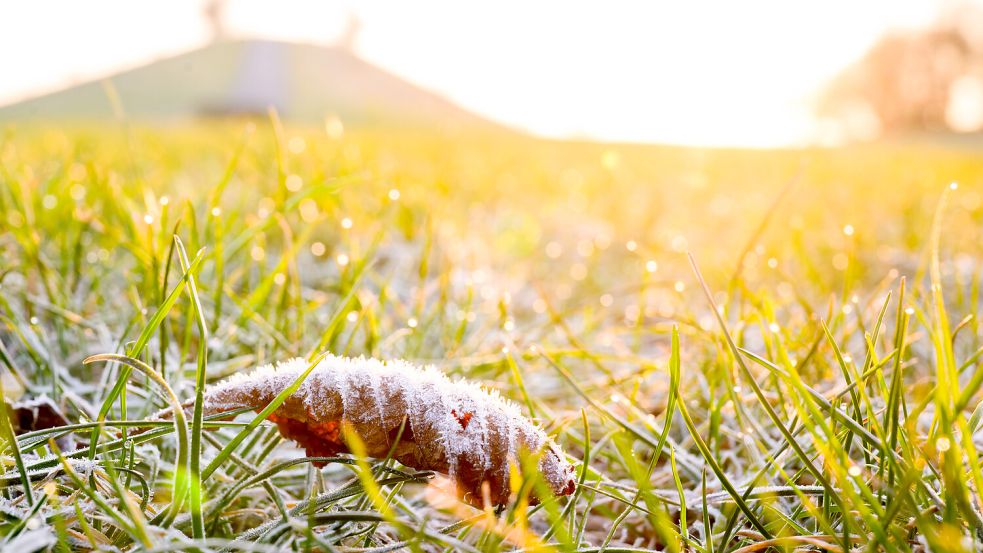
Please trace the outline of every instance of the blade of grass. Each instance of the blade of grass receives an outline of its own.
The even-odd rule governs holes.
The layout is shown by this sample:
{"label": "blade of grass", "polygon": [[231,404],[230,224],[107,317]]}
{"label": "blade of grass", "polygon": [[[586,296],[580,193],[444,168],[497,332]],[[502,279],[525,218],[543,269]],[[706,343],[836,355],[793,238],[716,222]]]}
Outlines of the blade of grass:
{"label": "blade of grass", "polygon": [[[194,276],[189,270],[191,266],[182,240],[175,234],[173,238],[182,268],[188,276],[187,290],[194,311],[199,337],[195,385],[195,400],[192,421],[190,453],[190,499],[194,539],[201,539],[205,537],[202,507],[202,482],[200,466],[202,449],[201,441],[207,361],[209,335]],[[203,249],[197,254],[196,258],[205,254]]]}
{"label": "blade of grass", "polygon": [[[157,329],[169,312],[203,259],[203,255],[200,253],[189,265],[182,278],[150,319],[135,343],[127,352],[129,357],[135,358],[139,356]],[[124,367],[112,389],[104,399],[97,417],[97,421],[103,421],[111,409],[113,403],[123,389],[129,375],[130,367]],[[90,458],[95,459],[95,451],[99,435],[99,428],[94,428],[90,437]]]}
{"label": "blade of grass", "polygon": [[745,379],[758,399],[761,406],[771,420],[773,424],[781,433],[786,441],[799,458],[805,468],[830,494],[843,513],[848,511],[840,496],[824,474],[814,466],[811,459],[805,452],[785,425],[781,418],[771,405],[755,378],[745,363],[739,349],[733,339],[709,288],[698,267],[692,254],[688,254],[691,266],[703,290],[706,299],[724,336],[733,356]]}
{"label": "blade of grass", "polygon": [[[720,483],[731,496],[735,503],[751,524],[768,540],[772,535],[744,499],[730,480],[702,438],[688,410],[685,399],[677,401],[677,406],[694,443],[702,454],[705,461],[717,477]],[[680,349],[678,328],[674,326],[672,333],[670,370],[674,373],[681,372],[680,359]],[[670,378],[672,382],[680,383],[680,377],[675,374]]]}
{"label": "blade of grass", "polygon": [[174,475],[173,492],[174,496],[170,505],[168,519],[173,519],[182,508],[183,498],[188,486],[187,478],[188,474],[187,466],[189,457],[188,436],[188,428],[183,409],[179,400],[170,386],[162,376],[140,360],[127,356],[116,354],[101,354],[87,357],[82,363],[87,364],[99,362],[116,362],[138,371],[157,384],[163,389],[173,411],[175,432],[178,442],[176,465]]}

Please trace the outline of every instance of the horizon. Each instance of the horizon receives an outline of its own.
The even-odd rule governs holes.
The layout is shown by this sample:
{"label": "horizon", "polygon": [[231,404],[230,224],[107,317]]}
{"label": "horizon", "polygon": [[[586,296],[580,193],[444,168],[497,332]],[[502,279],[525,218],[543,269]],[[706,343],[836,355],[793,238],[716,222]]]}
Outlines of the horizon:
{"label": "horizon", "polygon": [[[618,2],[613,17],[591,19],[592,8],[579,4],[568,8],[552,2],[524,11],[515,3],[500,11],[464,9],[433,0],[408,7],[383,2],[343,3],[329,7],[297,0],[272,10],[253,0],[242,0],[228,4],[222,21],[230,40],[272,40],[328,46],[339,40],[351,15],[361,24],[352,50],[358,57],[477,115],[536,136],[555,139],[756,148],[820,145],[831,140],[812,108],[819,91],[886,31],[929,25],[951,1],[876,3],[857,8],[846,2],[803,10],[764,0],[737,9],[706,0],[696,6],[654,7],[635,2]],[[200,0],[185,0],[174,6],[130,7],[116,0],[101,1],[102,17],[90,18],[83,30],[106,26],[102,41],[76,43],[79,48],[67,48],[79,26],[72,24],[52,30],[63,39],[33,49],[46,63],[33,62],[28,71],[12,56],[0,61],[10,78],[0,84],[0,106],[100,79],[206,46],[213,41]],[[124,27],[112,23],[142,17],[154,20],[157,28],[179,30],[164,36],[141,25],[126,26],[128,50],[118,49],[114,32]],[[17,7],[8,21],[29,20],[43,10],[74,8],[58,0]],[[684,31],[684,21],[697,21],[713,40],[701,42]],[[549,28],[553,44],[536,44],[547,24],[565,15],[569,26]],[[0,41],[25,45],[39,37],[15,32]],[[490,29],[509,29],[509,41],[493,42]],[[817,41],[835,27],[837,44]],[[762,13],[769,13],[784,24],[778,29]],[[432,21],[436,12],[455,25]],[[720,51],[720,41],[734,46],[733,51]],[[594,42],[581,40],[590,29],[594,32]],[[717,18],[706,18],[704,8],[716,12]],[[32,29],[34,25],[13,25],[13,29]]]}

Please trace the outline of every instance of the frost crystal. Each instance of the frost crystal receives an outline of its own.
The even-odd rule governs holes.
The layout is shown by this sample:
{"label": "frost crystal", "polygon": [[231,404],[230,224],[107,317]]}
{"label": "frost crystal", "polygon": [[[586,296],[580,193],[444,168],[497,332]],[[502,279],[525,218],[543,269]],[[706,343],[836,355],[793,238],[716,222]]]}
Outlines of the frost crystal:
{"label": "frost crystal", "polygon": [[[509,469],[523,452],[542,452],[539,468],[554,493],[572,494],[574,470],[555,443],[511,403],[492,392],[464,380],[452,381],[433,367],[420,368],[407,362],[327,356],[312,371],[298,389],[269,417],[285,436],[299,442],[311,456],[332,455],[348,451],[340,431],[341,422],[349,423],[364,441],[369,456],[384,457],[392,447],[404,418],[408,422],[393,456],[406,466],[445,473],[455,479],[465,501],[478,505],[482,504],[481,485],[488,482],[493,505],[509,500]],[[243,408],[261,410],[309,366],[303,359],[293,359],[277,366],[267,365],[247,375],[236,375],[206,390],[204,409],[208,415]]]}

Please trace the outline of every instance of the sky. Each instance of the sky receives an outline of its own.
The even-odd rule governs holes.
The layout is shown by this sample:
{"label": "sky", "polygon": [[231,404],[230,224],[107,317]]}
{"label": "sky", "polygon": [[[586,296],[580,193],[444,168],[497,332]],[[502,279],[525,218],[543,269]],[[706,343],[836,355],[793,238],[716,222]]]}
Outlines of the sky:
{"label": "sky", "polygon": [[[606,0],[602,1],[506,0],[483,2],[436,0],[277,0],[230,0],[224,19],[230,36],[272,38],[329,44],[337,40],[352,13],[361,21],[356,50],[361,57],[487,117],[542,136],[718,146],[778,146],[811,143],[819,136],[810,106],[818,91],[839,70],[856,59],[886,30],[927,25],[951,0],[828,0],[809,2],[794,0]],[[204,0],[32,0],[28,2],[3,1],[0,14],[0,105],[94,78],[207,44],[212,33],[202,14]]]}

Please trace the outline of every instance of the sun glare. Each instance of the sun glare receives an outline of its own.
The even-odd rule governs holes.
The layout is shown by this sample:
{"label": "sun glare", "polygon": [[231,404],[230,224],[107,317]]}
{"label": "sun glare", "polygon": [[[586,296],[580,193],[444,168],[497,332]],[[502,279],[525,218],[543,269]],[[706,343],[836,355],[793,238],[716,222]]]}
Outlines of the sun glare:
{"label": "sun glare", "polygon": [[[433,0],[405,3],[383,1],[326,3],[286,0],[273,9],[261,0],[240,0],[227,3],[224,26],[229,36],[266,38],[327,44],[349,39],[359,55],[387,70],[437,92],[483,116],[542,136],[644,142],[762,147],[828,142],[830,135],[813,115],[817,92],[840,69],[858,57],[886,29],[927,24],[941,8],[941,0],[850,2],[843,0],[809,4],[764,0],[738,3],[707,0],[668,4],[622,0],[605,6],[550,1],[529,3],[512,0],[480,6]],[[92,7],[47,0],[8,6],[8,19],[26,22],[0,35],[0,46],[8,51],[30,49],[32,56],[7,56],[1,63],[0,103],[106,74],[156,58],[195,48],[208,40],[208,26],[201,16],[203,0],[135,9],[120,0],[105,0]],[[955,128],[971,128],[983,122],[978,81],[959,82],[948,117]],[[327,131],[333,138],[343,135],[341,120],[325,113]],[[49,41],[34,32],[41,20],[51,33],[65,40]],[[75,25],[86,9],[100,12],[83,26]],[[290,140],[289,150],[296,154],[306,146],[300,138]],[[346,30],[352,16],[358,19],[357,35]],[[47,18],[55,10],[66,17]]]}

